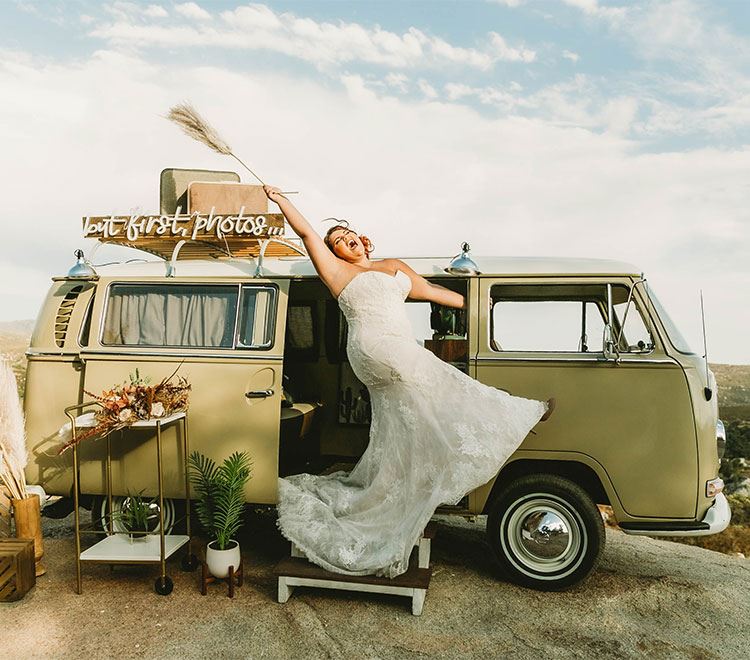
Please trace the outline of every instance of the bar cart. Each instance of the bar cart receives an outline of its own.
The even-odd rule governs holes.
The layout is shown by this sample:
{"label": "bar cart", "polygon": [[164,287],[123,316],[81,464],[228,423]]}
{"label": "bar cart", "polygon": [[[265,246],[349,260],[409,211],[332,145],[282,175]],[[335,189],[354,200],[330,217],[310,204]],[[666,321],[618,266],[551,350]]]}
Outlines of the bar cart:
{"label": "bar cart", "polygon": [[[67,407],[64,412],[70,420],[73,444],[73,483],[76,550],[76,593],[82,594],[81,562],[116,564],[159,564],[160,576],[156,579],[154,588],[159,595],[169,595],[173,589],[173,582],[166,572],[166,560],[184,546],[188,547],[181,564],[182,569],[186,571],[196,570],[199,563],[191,548],[190,487],[188,461],[189,445],[187,412],[179,412],[166,417],[137,421],[119,432],[121,436],[130,429],[156,429],[156,461],[158,481],[159,535],[148,530],[129,530],[139,532],[148,532],[144,541],[132,542],[126,534],[119,533],[114,530],[112,491],[112,433],[106,433],[106,467],[105,474],[107,507],[106,524],[103,530],[81,528],[79,511],[80,461],[76,437],[77,430],[95,425],[94,419],[83,421],[74,415],[74,411],[79,411],[92,406],[102,406],[98,401],[90,401]],[[162,428],[180,422],[184,457],[185,509],[186,534],[166,534],[164,522],[163,469],[162,454]],[[81,533],[104,534],[105,538],[81,552]],[[181,522],[181,518],[174,521],[173,525]]]}

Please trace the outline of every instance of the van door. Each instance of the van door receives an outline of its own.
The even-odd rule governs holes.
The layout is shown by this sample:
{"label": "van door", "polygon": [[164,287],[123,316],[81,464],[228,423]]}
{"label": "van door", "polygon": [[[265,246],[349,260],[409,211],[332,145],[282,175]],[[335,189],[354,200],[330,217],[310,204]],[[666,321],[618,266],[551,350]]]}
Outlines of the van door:
{"label": "van door", "polygon": [[[277,477],[282,371],[289,280],[255,279],[243,282],[159,281],[113,281],[101,283],[94,310],[96,329],[92,328],[90,345],[81,355],[85,363],[84,400],[134,376],[147,377],[154,384],[174,373],[187,379],[191,386],[188,420],[190,451],[198,450],[218,464],[235,451],[248,451],[252,465],[252,474],[245,491],[247,501],[257,503],[277,502]],[[155,439],[151,433],[129,430],[122,439],[113,438],[113,493],[123,495],[145,489],[147,494],[156,490]],[[163,435],[165,497],[180,497],[183,492],[182,450],[177,425],[173,425]],[[103,463],[82,462],[81,491],[97,495],[103,492]],[[82,459],[103,457],[101,443],[90,443],[82,452]]]}
{"label": "van door", "polygon": [[[637,288],[621,334],[617,325],[618,317],[622,320],[632,281],[627,278],[606,280],[563,278],[555,280],[481,278],[480,294],[486,316],[480,324],[476,368],[479,381],[507,390],[516,395],[543,400],[555,396],[558,404],[552,418],[535,429],[538,435],[529,435],[519,448],[546,458],[573,460],[582,454],[597,462],[610,478],[619,501],[611,504],[630,516],[695,519],[697,456],[691,404],[685,376],[679,364],[667,355],[653,328],[648,330],[648,319]],[[607,283],[612,285],[615,332],[618,336],[619,363],[604,358],[603,334],[608,312]]]}

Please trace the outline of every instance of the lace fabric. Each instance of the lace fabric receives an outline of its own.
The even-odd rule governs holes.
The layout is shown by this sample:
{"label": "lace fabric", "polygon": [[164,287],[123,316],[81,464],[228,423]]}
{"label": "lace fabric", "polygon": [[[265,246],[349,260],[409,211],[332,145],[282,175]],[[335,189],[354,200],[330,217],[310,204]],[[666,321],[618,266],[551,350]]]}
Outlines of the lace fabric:
{"label": "lace fabric", "polygon": [[278,526],[283,536],[294,543],[312,562],[328,570],[349,575],[373,574],[393,578],[407,571],[411,550],[439,504],[456,504],[467,493],[493,478],[548,408],[545,402],[519,397],[481,383],[435,356],[414,339],[405,304],[412,282],[402,270],[393,275],[373,270],[357,274],[340,293],[338,301],[348,323],[347,355],[353,371],[370,391],[372,412],[368,447],[352,470],[323,475],[300,474],[279,478]]}

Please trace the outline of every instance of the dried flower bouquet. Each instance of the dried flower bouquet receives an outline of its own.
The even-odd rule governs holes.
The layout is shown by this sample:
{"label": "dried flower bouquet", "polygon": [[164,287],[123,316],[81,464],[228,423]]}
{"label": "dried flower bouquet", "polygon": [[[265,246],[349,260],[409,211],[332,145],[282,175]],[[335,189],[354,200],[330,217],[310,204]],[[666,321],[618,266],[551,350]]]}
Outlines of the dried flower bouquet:
{"label": "dried flower bouquet", "polygon": [[129,376],[129,381],[105,391],[99,395],[83,390],[102,406],[94,415],[95,425],[77,433],[75,439],[71,438],[63,444],[58,453],[61,454],[68,449],[84,440],[94,437],[100,437],[131,425],[139,421],[163,418],[187,410],[191,386],[185,378],[180,376],[174,382],[175,372],[155,385],[149,385],[150,378],[140,376],[138,369]]}

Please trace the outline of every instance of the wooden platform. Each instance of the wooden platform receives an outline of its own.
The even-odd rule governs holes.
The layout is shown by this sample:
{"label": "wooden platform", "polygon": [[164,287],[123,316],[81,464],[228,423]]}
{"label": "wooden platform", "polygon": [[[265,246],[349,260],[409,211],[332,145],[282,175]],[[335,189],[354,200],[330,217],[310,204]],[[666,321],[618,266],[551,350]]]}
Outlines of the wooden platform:
{"label": "wooden platform", "polygon": [[278,602],[283,603],[288,600],[295,586],[306,586],[353,591],[390,594],[408,596],[412,599],[412,614],[421,615],[432,572],[429,564],[431,540],[435,537],[437,526],[433,523],[429,523],[415,545],[416,551],[412,553],[408,570],[395,578],[389,578],[372,575],[354,576],[328,571],[308,561],[302,552],[292,544],[292,556],[281,561],[274,567],[274,574],[278,576]]}

